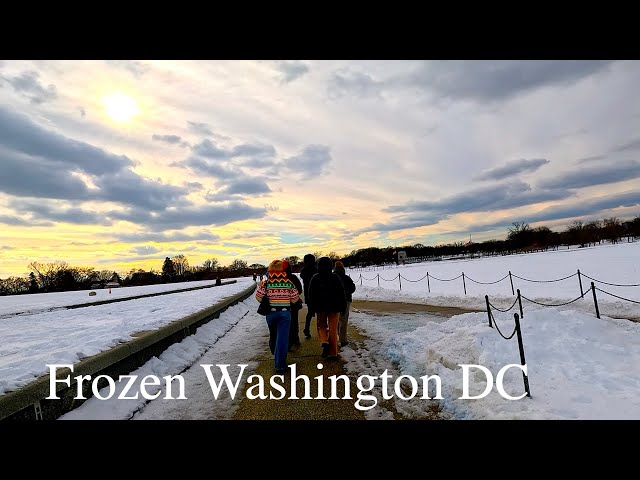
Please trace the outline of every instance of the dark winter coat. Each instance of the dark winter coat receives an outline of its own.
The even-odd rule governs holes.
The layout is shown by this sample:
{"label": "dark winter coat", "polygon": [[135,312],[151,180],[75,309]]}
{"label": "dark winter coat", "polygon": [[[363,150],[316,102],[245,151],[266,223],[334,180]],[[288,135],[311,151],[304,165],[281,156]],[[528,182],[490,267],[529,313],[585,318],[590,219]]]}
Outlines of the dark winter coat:
{"label": "dark winter coat", "polygon": [[335,272],[341,280],[343,284],[348,302],[352,302],[352,294],[355,292],[356,288],[355,284],[350,276],[346,275],[344,267],[336,267]]}
{"label": "dark winter coat", "polygon": [[[298,292],[302,292],[303,288],[299,278],[292,272],[292,269],[290,265],[285,269],[285,271],[289,279],[293,283],[295,287]],[[302,307],[302,303],[301,300],[298,307],[298,304],[292,305],[293,309]]]}
{"label": "dark winter coat", "polygon": [[301,278],[303,283],[304,297],[306,303],[308,304],[307,300],[309,295],[308,290],[311,279],[317,272],[316,262],[314,255],[310,254],[306,254],[303,259],[304,265],[300,273]]}
{"label": "dark winter coat", "polygon": [[324,312],[328,313],[335,312],[345,312],[347,308],[347,299],[344,286],[338,275],[332,272],[332,263],[330,257],[323,257],[318,260],[318,272],[312,278],[310,282],[308,291],[309,295],[307,301],[309,308],[315,312]]}

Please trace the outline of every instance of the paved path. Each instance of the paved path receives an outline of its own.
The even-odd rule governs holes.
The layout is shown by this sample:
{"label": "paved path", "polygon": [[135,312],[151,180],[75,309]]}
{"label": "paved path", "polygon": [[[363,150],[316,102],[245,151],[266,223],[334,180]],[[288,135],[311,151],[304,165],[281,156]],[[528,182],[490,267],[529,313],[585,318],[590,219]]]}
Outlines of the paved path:
{"label": "paved path", "polygon": [[[337,395],[341,399],[325,400],[310,399],[303,400],[305,386],[300,379],[296,384],[296,395],[298,399],[288,399],[291,395],[290,389],[291,373],[286,373],[285,378],[286,397],[281,400],[246,399],[246,389],[252,385],[247,384],[243,393],[243,399],[233,418],[239,420],[365,420],[365,414],[354,407],[358,390],[356,383],[357,376],[363,372],[349,374],[345,368],[345,362],[341,359],[330,361],[321,357],[321,350],[317,335],[315,317],[311,323],[312,338],[306,340],[302,332],[307,307],[300,311],[300,325],[301,345],[288,355],[287,362],[296,364],[296,375],[305,374],[310,380],[310,395],[313,399],[318,396],[318,386],[314,377],[322,375],[323,379],[322,386],[325,397],[329,397],[331,390],[330,375],[345,375],[349,378],[352,399],[342,399],[344,392],[343,380],[338,381]],[[449,316],[467,311],[448,307],[433,307],[422,305],[379,302],[355,301],[351,307],[361,311],[408,312],[427,311],[431,313]],[[349,323],[348,330],[349,345],[343,349],[352,349],[357,356],[367,356],[366,345],[368,338]],[[255,373],[260,375],[268,382],[265,388],[267,395],[269,391],[268,379],[274,374],[273,356],[268,352],[259,359],[259,365]],[[392,414],[394,419],[405,419],[404,415],[398,413],[392,400],[387,400],[379,404]],[[439,419],[436,401],[431,416],[425,419]],[[321,370],[317,367],[320,362],[324,366]]]}

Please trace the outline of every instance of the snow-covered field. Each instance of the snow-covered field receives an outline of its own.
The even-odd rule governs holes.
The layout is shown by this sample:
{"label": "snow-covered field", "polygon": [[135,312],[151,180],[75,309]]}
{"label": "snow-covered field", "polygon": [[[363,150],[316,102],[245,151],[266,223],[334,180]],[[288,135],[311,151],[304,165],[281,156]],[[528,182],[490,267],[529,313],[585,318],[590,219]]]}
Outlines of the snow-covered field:
{"label": "snow-covered field", "polygon": [[[143,295],[203,286],[212,286],[216,283],[213,279],[205,281],[186,282],[140,286],[112,288],[110,294],[108,289],[97,289],[76,291],[4,296],[0,296],[0,318],[20,313],[33,313],[78,304],[90,303],[114,299],[132,297]],[[90,291],[96,291],[96,296],[89,296]]]}
{"label": "snow-covered field", "polygon": [[[589,290],[591,280],[586,275],[600,281],[593,284],[601,290],[636,302],[624,301],[610,296],[600,291],[596,291],[597,299],[601,314],[619,318],[640,318],[640,242],[582,248],[562,249],[554,251],[495,257],[487,257],[471,260],[430,262],[401,266],[392,269],[364,271],[347,270],[358,287],[354,299],[362,299],[424,303],[435,305],[459,306],[470,309],[486,309],[484,296],[488,295],[491,303],[501,308],[509,307],[514,301],[508,274],[511,270],[515,292],[519,288],[523,297],[545,304],[558,304],[580,297],[580,288],[577,270],[581,272],[583,292]],[[593,295],[590,290],[584,297],[566,307],[590,314],[595,312]],[[608,285],[600,282],[638,285],[634,287],[620,287]],[[523,306],[525,313],[535,305],[524,299]],[[479,284],[474,282],[495,282],[501,279],[498,283],[487,285]],[[466,295],[461,273],[465,273]],[[565,280],[549,282],[547,281],[571,276]],[[427,271],[430,279],[427,284]]]}
{"label": "snow-covered field", "polygon": [[[245,380],[255,369],[257,362],[251,361],[252,355],[257,355],[266,350],[268,333],[264,318],[256,313],[257,301],[252,297],[228,308],[216,319],[198,328],[195,334],[170,347],[158,357],[154,357],[130,375],[137,375],[137,379],[128,396],[138,396],[139,400],[124,400],[118,398],[126,382],[117,382],[113,397],[107,400],[100,400],[94,397],[90,398],[79,407],[61,417],[62,420],[105,419],[226,419],[231,418],[239,403],[241,396],[232,397],[224,386],[218,399],[214,400],[209,384],[201,364],[230,364],[230,374],[235,378],[239,371],[238,364],[249,363]],[[165,385],[145,388],[150,396],[162,392],[156,400],[146,402],[140,393],[141,379],[147,375],[165,376],[179,374],[184,378],[186,400],[166,399]],[[107,397],[107,389],[102,389],[101,396]],[[178,397],[177,390],[173,397]]]}
{"label": "snow-covered field", "polygon": [[[394,379],[403,374],[418,378],[423,375],[438,375],[441,380],[443,417],[459,419],[640,419],[640,324],[575,312],[546,309],[529,313],[522,322],[523,338],[532,397],[513,400],[504,399],[494,387],[484,399],[462,400],[462,364],[482,365],[490,371],[494,380],[502,366],[520,362],[516,338],[506,341],[487,325],[485,313],[466,314],[447,319],[425,314],[391,314],[377,315],[353,311],[349,320],[369,337],[361,348],[352,349],[353,343],[340,352],[351,375],[380,375],[385,368]],[[258,304],[252,297],[223,313],[220,318],[203,326],[192,336],[175,345],[133,373],[139,380],[128,395],[138,394],[139,400],[117,400],[123,384],[117,384],[114,396],[108,400],[90,399],[63,419],[231,419],[241,399],[238,395],[233,400],[226,389],[215,400],[201,364],[230,364],[231,378],[237,378],[239,362],[250,365],[237,388],[242,391],[244,382],[255,369],[255,360],[267,350],[268,332],[264,318],[255,313]],[[149,394],[161,392],[159,398],[148,402],[141,399],[139,379],[150,374],[158,376],[181,374],[185,381],[186,400],[166,399],[165,385],[146,389]],[[416,398],[406,401],[395,397],[395,410],[410,418],[421,418],[429,413],[430,401]],[[518,396],[525,392],[521,372],[509,369],[504,377],[504,388],[507,395]],[[485,390],[486,376],[473,370],[469,384],[469,395],[479,395]],[[380,403],[364,414],[370,419],[393,419],[392,413]],[[507,318],[496,317],[500,327],[508,336],[514,327]],[[382,394],[379,388],[373,392],[380,400]]]}
{"label": "snow-covered field", "polygon": [[[523,300],[522,335],[532,397],[514,401],[503,398],[494,385],[489,395],[482,399],[462,400],[462,364],[483,365],[491,371],[494,378],[503,366],[520,363],[517,338],[503,339],[496,330],[489,327],[486,312],[458,315],[444,322],[427,322],[422,326],[380,321],[378,317],[354,312],[350,320],[374,340],[371,346],[372,353],[392,361],[402,373],[414,376],[437,375],[442,379],[443,410],[454,418],[477,419],[640,419],[640,324],[626,319],[640,317],[640,304],[615,299],[596,290],[601,318],[596,318],[592,293],[564,307],[544,307]],[[514,300],[508,278],[494,285],[479,285],[466,279],[467,295],[464,294],[462,279],[446,282],[430,279],[431,294],[427,292],[426,280],[410,282],[403,279],[419,280],[428,273],[443,280],[455,277],[462,273],[478,281],[488,282],[500,279],[509,272],[530,280],[555,280],[580,271],[598,280],[620,284],[640,284],[640,243],[624,243],[589,248],[453,262],[436,262],[403,266],[393,269],[363,272],[362,287],[358,281],[354,299],[449,305],[486,310],[484,295],[488,294],[492,303],[502,308],[510,307]],[[520,289],[523,296],[542,303],[559,303],[577,298],[580,294],[577,275],[566,280],[549,283],[532,282],[514,278],[514,289]],[[503,378],[506,394],[517,396],[525,392],[521,370],[509,369]],[[594,282],[602,290],[640,302],[640,287],[617,287]],[[506,337],[513,333],[516,308],[507,313],[493,312],[499,328]],[[486,385],[486,375],[473,368],[469,383],[471,396],[482,394]],[[398,283],[381,281],[378,289],[376,274],[389,280],[399,273],[403,276],[401,292]],[[589,289],[591,280],[583,278],[583,289]],[[352,278],[358,280],[361,272],[350,271]]]}
{"label": "snow-covered field", "polygon": [[253,283],[252,278],[242,278],[236,283],[205,289],[102,305],[98,305],[75,309],[23,315],[0,319],[0,395],[29,383],[39,376],[48,372],[47,364],[73,363],[132,339],[132,335],[138,332],[157,329],[174,321],[204,309],[243,290]]}

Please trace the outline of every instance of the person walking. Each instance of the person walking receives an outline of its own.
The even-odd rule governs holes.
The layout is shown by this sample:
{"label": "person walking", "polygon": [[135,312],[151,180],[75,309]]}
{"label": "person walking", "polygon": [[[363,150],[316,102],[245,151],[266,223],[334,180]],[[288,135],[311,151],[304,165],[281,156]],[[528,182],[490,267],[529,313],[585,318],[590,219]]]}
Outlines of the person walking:
{"label": "person walking", "polygon": [[332,262],[330,258],[325,256],[318,259],[317,272],[312,278],[309,285],[308,305],[315,313],[317,317],[317,330],[322,349],[322,357],[332,359],[337,358],[338,342],[338,324],[340,313],[346,311],[347,303],[345,289],[339,277],[332,270]]}
{"label": "person walking", "polygon": [[255,296],[256,300],[261,303],[265,295],[269,301],[269,307],[266,319],[270,335],[269,344],[271,351],[274,355],[275,372],[279,374],[287,372],[287,365],[286,361],[288,350],[289,331],[291,319],[291,305],[299,300],[299,293],[292,282],[288,279],[281,260],[274,260],[269,265],[266,279],[258,285]]}
{"label": "person walking", "polygon": [[334,267],[334,271],[341,280],[345,290],[347,305],[346,310],[340,313],[338,325],[338,333],[340,345],[342,347],[348,345],[347,334],[347,327],[352,299],[352,294],[356,291],[356,286],[351,277],[347,275],[345,270],[344,265],[341,261],[336,261]]}
{"label": "person walking", "polygon": [[303,284],[305,302],[307,305],[307,313],[305,319],[305,326],[303,332],[306,338],[311,338],[310,327],[311,320],[315,315],[308,302],[308,290],[311,279],[317,272],[316,259],[313,254],[306,254],[303,258],[303,267],[300,274]]}
{"label": "person walking", "polygon": [[[300,299],[291,306],[291,320],[289,334],[288,350],[292,351],[293,346],[300,345],[299,330],[299,313],[302,306],[302,301]],[[291,263],[287,260],[283,260],[284,271],[286,272],[288,278],[293,284],[298,292],[303,292],[303,287],[299,278],[293,273]]]}

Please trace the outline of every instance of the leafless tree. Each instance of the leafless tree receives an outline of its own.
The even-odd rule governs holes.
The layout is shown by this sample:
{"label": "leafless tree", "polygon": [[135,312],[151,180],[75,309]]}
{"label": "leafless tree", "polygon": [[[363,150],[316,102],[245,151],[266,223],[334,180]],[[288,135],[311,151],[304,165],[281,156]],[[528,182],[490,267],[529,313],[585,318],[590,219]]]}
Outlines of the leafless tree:
{"label": "leafless tree", "polygon": [[172,258],[176,275],[179,276],[184,276],[188,269],[189,265],[187,258],[182,254],[181,254]]}

